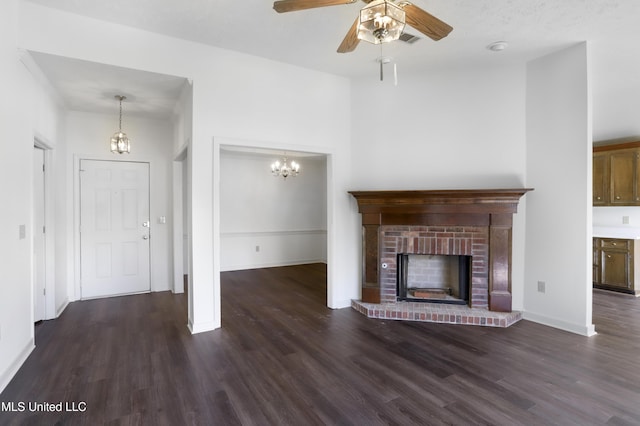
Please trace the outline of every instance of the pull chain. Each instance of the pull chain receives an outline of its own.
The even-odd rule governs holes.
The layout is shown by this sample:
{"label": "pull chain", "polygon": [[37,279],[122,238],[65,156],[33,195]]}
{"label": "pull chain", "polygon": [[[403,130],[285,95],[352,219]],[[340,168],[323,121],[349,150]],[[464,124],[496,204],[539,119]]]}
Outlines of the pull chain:
{"label": "pull chain", "polygon": [[379,46],[380,46],[380,54],[379,58],[380,58],[379,62],[380,66],[380,81],[383,81],[384,79],[383,64],[384,61],[383,50],[382,42]]}

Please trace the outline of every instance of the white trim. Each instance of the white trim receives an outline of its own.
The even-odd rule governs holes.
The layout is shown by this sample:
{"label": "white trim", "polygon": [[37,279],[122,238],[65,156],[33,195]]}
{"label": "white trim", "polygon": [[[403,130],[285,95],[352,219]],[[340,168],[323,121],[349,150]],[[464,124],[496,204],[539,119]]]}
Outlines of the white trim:
{"label": "white trim", "polygon": [[[221,272],[225,272],[234,271],[255,269],[264,268],[269,268],[289,266],[310,264],[315,263],[322,263],[326,264],[326,259],[302,259],[294,261],[286,262],[271,262],[259,263],[243,264],[229,265],[225,268],[221,268]],[[350,306],[350,300],[349,303]]]}
{"label": "white trim", "polygon": [[73,287],[72,292],[68,290],[68,296],[72,302],[80,299],[81,292],[80,285],[81,276],[80,255],[80,161],[82,157],[74,153],[73,158],[73,221],[73,258],[74,262]]}
{"label": "white trim", "polygon": [[56,312],[56,318],[57,318],[62,314],[69,304],[69,300],[67,296],[63,302],[59,309]]}
{"label": "white trim", "polygon": [[523,312],[523,319],[570,332],[588,337],[596,335],[597,333],[593,324],[589,325],[583,325],[575,324],[538,314],[527,312]]}
{"label": "white trim", "polygon": [[27,344],[5,372],[5,373],[0,376],[0,393],[2,392],[13,378],[18,371],[26,361],[28,357],[35,348],[34,340],[32,336],[27,343]]}
{"label": "white trim", "polygon": [[38,148],[43,150],[44,168],[44,219],[45,233],[44,237],[45,253],[45,307],[44,320],[55,319],[55,297],[56,293],[55,266],[55,210],[54,179],[55,175],[52,167],[53,161],[53,144],[43,135],[38,132],[34,132],[34,147]]}
{"label": "white trim", "polygon": [[18,51],[19,59],[37,83],[42,87],[45,92],[57,105],[63,109],[68,109],[63,97],[59,93],[52,85],[49,79],[35,61],[30,51],[19,48]]}
{"label": "white trim", "polygon": [[284,231],[260,231],[252,232],[254,231],[242,232],[221,232],[220,234],[221,238],[251,237],[270,236],[280,236],[303,235],[327,235],[327,230],[286,230]]}
{"label": "white trim", "polygon": [[326,168],[327,190],[325,205],[327,212],[327,260],[328,266],[327,271],[327,296],[325,302],[327,307],[345,307],[350,306],[350,301],[337,301],[333,300],[334,295],[333,286],[337,284],[337,277],[333,277],[332,258],[337,250],[332,246],[338,242],[331,236],[334,231],[334,222],[332,212],[332,200],[335,195],[333,185],[333,150],[326,147],[313,147],[287,143],[268,141],[256,141],[225,137],[213,137],[213,144],[213,254],[213,284],[214,298],[213,302],[214,322],[220,326],[221,322],[221,305],[220,284],[221,262],[220,246],[221,240],[220,209],[220,163],[221,151],[224,146],[271,149],[282,151],[296,151],[317,154],[326,156]]}
{"label": "white trim", "polygon": [[38,131],[34,131],[34,146],[35,146],[46,151],[48,150],[52,150],[54,145],[53,144],[48,138],[39,132]]}
{"label": "white trim", "polygon": [[184,155],[182,155],[172,162],[173,200],[173,260],[173,285],[171,289],[173,293],[184,293],[184,236],[183,197],[183,170],[185,166]]}
{"label": "white trim", "polygon": [[328,307],[331,309],[340,309],[351,308],[351,299],[347,299],[345,300],[341,300],[337,301],[331,306]]}
{"label": "white trim", "polygon": [[179,147],[174,155],[173,161],[176,161],[181,162],[186,160],[187,158],[187,154],[188,148],[190,144],[190,138],[187,138],[182,146]]}
{"label": "white trim", "polygon": [[206,332],[214,330],[219,327],[212,321],[213,322],[207,322],[203,323],[193,324],[191,320],[189,320],[188,324],[188,328],[191,333],[192,334],[196,334],[204,332]]}

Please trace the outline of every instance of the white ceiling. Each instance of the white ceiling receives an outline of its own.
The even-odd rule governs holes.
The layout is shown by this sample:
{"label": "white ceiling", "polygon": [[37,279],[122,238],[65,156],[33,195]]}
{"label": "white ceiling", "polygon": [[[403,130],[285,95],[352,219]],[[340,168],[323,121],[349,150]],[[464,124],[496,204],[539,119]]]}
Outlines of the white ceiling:
{"label": "white ceiling", "polygon": [[35,52],[30,52],[31,56],[61,97],[67,108],[74,111],[117,114],[119,109],[119,101],[115,99],[115,94],[127,97],[123,102],[123,115],[129,115],[148,118],[165,119],[172,116],[182,89],[187,82],[184,78],[134,70]]}
{"label": "white ceiling", "polygon": [[[407,32],[420,36],[422,40],[410,45],[398,41],[377,47],[361,41],[355,52],[346,54],[335,53],[337,48],[364,2],[279,14],[274,11],[270,0],[58,0],[23,0],[87,16],[193,41],[242,52],[304,67],[354,78],[368,73],[377,74],[376,59],[382,55],[390,57],[397,63],[400,76],[403,71],[462,66],[474,67],[525,61],[585,40],[593,41],[602,52],[608,48],[631,52],[628,57],[639,58],[636,45],[640,37],[640,0],[414,0],[416,4],[455,28],[448,37],[436,42],[408,27]],[[33,57],[72,109],[98,110],[114,98],[112,92],[118,89],[133,100],[144,101],[146,110],[136,111],[142,115],[166,114],[185,79],[181,79],[38,54]],[[509,43],[509,49],[498,53],[487,50],[486,45],[502,39]]]}

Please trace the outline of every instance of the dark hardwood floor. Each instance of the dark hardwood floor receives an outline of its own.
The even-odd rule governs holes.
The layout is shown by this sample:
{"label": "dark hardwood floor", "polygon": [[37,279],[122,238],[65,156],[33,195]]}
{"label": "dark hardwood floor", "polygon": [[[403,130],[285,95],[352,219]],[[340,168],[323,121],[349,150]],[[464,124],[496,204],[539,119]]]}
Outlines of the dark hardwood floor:
{"label": "dark hardwood floor", "polygon": [[[640,425],[640,299],[598,291],[594,293],[594,322],[599,335],[587,338],[522,320],[508,329],[368,319],[351,309],[331,310],[325,307],[325,265],[315,264],[299,266],[222,273],[223,328],[192,336],[186,326],[186,296],[166,292],[71,303],[60,318],[36,326],[36,349],[0,397],[5,409],[10,402],[27,404],[23,412],[0,411],[0,425],[190,425],[413,425]],[[68,403],[85,411],[31,412],[28,403]]]}

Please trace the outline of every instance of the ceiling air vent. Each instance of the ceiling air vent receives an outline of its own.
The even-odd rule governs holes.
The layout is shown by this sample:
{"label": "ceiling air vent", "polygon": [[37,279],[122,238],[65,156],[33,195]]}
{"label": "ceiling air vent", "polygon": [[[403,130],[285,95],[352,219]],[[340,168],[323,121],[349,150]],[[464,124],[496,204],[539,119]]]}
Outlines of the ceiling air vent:
{"label": "ceiling air vent", "polygon": [[399,40],[403,41],[409,44],[412,44],[419,40],[420,40],[420,38],[411,34],[407,33],[402,33],[399,38]]}

